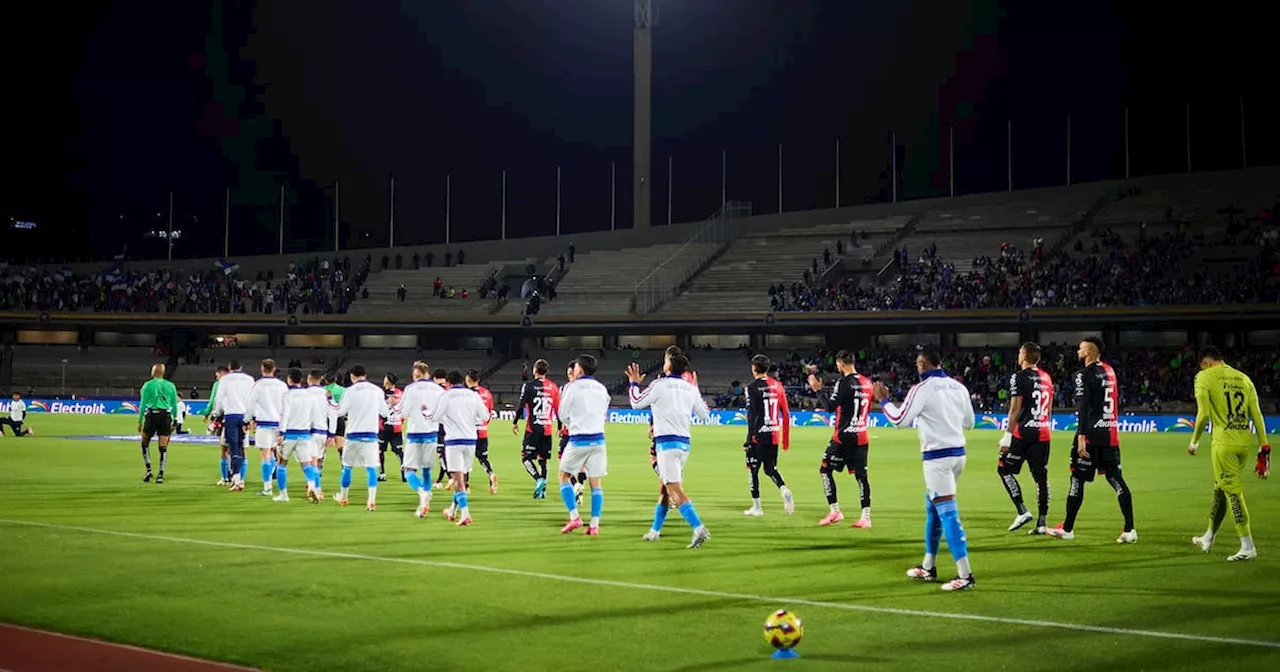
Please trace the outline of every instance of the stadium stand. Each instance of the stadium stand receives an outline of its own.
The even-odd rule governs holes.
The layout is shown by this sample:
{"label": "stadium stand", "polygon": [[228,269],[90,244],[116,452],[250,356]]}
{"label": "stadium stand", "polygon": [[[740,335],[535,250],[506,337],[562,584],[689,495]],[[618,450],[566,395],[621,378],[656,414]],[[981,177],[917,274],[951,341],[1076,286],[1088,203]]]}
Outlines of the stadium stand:
{"label": "stadium stand", "polygon": [[[720,247],[715,243],[657,244],[647,247],[597,251],[578,255],[571,269],[556,286],[556,299],[542,304],[539,315],[569,315],[580,316],[603,315],[623,315],[632,313],[636,284],[665,262],[676,273],[692,272]],[[518,307],[510,308],[503,312],[518,312]]]}
{"label": "stadium stand", "polygon": [[[534,263],[536,259],[515,260],[413,269],[384,270],[373,274],[366,285],[368,296],[355,303],[350,312],[354,315],[371,315],[380,313],[453,316],[486,315],[493,312],[496,296],[490,297],[489,290],[493,288],[495,296],[500,288],[497,284],[497,275],[504,267]],[[441,283],[441,292],[437,295],[433,286],[438,277]],[[405,298],[401,300],[398,294],[401,287],[405,287]]]}

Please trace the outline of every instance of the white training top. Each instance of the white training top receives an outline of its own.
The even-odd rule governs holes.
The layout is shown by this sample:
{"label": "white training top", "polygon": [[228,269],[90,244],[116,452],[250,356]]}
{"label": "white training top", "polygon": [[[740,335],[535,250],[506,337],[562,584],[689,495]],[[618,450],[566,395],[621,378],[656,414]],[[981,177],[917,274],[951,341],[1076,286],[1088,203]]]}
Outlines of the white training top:
{"label": "white training top", "polygon": [[478,394],[463,385],[443,392],[440,396],[436,407],[429,410],[429,418],[443,425],[445,433],[445,445],[475,445],[477,437],[477,426],[489,418],[489,411]]}
{"label": "white training top", "polygon": [[316,427],[322,427],[326,425],[326,408],[320,404],[312,390],[318,388],[290,387],[283,398],[280,427],[283,432],[304,432],[309,435],[313,434]]}
{"label": "white training top", "polygon": [[400,406],[405,432],[409,434],[438,434],[439,420],[428,421],[428,414],[439,405],[440,399],[445,392],[444,388],[429,379],[424,379],[412,383],[404,388]]}
{"label": "white training top", "polygon": [[559,412],[560,419],[567,426],[569,434],[569,445],[576,447],[604,447],[604,429],[611,399],[607,389],[598,381],[591,377],[581,377],[576,380],[565,384],[561,389]]}
{"label": "white training top", "polygon": [[257,380],[252,389],[249,407],[250,411],[246,418],[251,418],[261,427],[269,428],[279,424],[282,410],[284,397],[290,388],[285,382],[273,376],[269,376]]}
{"label": "white training top", "polygon": [[328,421],[330,414],[336,419],[336,407],[330,402],[328,393],[323,386],[311,386],[303,388],[308,395],[313,398],[314,402],[321,412],[321,422],[315,424],[310,428],[313,434],[327,434],[329,426]]}
{"label": "white training top", "polygon": [[20,400],[10,401],[9,411],[10,419],[16,423],[20,423],[24,420],[26,412],[26,405],[24,401]]}
{"label": "white training top", "polygon": [[890,422],[898,427],[914,425],[918,431],[922,451],[928,460],[931,452],[952,449],[962,454],[966,441],[964,431],[973,428],[975,417],[968,390],[940,369],[926,372],[919,383],[912,387],[901,407],[887,400],[883,405],[885,415]]}
{"label": "white training top", "polygon": [[187,403],[180,400],[177,405],[178,411],[177,422],[178,426],[184,424],[186,415],[189,413],[189,407]]}
{"label": "white training top", "polygon": [[346,434],[349,441],[375,441],[379,429],[378,424],[379,417],[384,418],[390,415],[384,392],[381,387],[364,380],[347,387],[337,414],[347,417]]}
{"label": "white training top", "polygon": [[255,381],[252,377],[240,370],[226,373],[219,381],[217,393],[212,402],[212,415],[235,416],[246,416],[250,411],[251,397]]}
{"label": "white training top", "polygon": [[638,383],[630,384],[629,395],[631,406],[636,409],[651,408],[655,446],[658,450],[669,449],[689,449],[691,419],[694,414],[706,423],[710,418],[709,411],[698,389],[680,376],[668,375],[655,380],[642,391]]}

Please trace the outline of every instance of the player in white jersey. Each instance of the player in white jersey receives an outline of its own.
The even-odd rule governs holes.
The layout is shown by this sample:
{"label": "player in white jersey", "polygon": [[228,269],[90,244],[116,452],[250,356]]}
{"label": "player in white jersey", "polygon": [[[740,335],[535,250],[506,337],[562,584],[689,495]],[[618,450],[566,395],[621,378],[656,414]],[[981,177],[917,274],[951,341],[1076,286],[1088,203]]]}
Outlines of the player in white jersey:
{"label": "player in white jersey", "polygon": [[239,362],[233,359],[229,364],[229,371],[219,379],[217,391],[212,401],[211,415],[219,419],[222,425],[230,459],[231,492],[243,491],[246,467],[245,454],[245,418],[250,412],[251,398],[255,380],[243,371]]}
{"label": "player in white jersey", "polygon": [[875,383],[874,394],[888,420],[897,427],[916,426],[920,440],[926,489],[926,518],[925,553],[923,563],[907,571],[908,578],[930,582],[937,578],[936,557],[941,538],[945,536],[948,547],[956,563],[958,576],[941,586],[944,591],[971,590],[975,584],[967,553],[967,539],[959,517],[956,502],[957,482],[965,464],[965,431],[974,427],[974,413],[969,394],[964,385],[949,377],[941,367],[940,357],[935,351],[923,350],[917,355],[916,364],[921,379],[908,393],[901,407],[888,401],[889,391],[883,383]]}
{"label": "player in white jersey", "polygon": [[175,433],[180,435],[191,433],[184,428],[186,417],[190,411],[189,405],[185,402],[182,394],[178,393],[177,397],[178,401],[177,406],[178,414],[175,420]]}
{"label": "player in white jersey", "polygon": [[[329,443],[333,436],[332,430],[335,426],[337,407],[332,401],[330,393],[324,385],[325,379],[323,372],[318,369],[313,369],[308,372],[306,392],[312,397],[323,413],[324,423],[314,424],[311,428],[314,449],[312,455],[312,463],[315,467],[317,479],[322,479],[323,465]],[[321,491],[318,498],[323,500],[323,495]]]}
{"label": "player in white jersey", "polygon": [[640,385],[645,377],[637,363],[632,363],[625,372],[630,382],[629,397],[632,409],[649,408],[652,414],[654,440],[659,476],[664,486],[669,505],[660,502],[655,509],[655,517],[650,531],[643,536],[644,541],[658,541],[665,517],[670,507],[675,507],[693,529],[693,536],[688,548],[698,548],[711,536],[700,520],[691,501],[683,489],[683,470],[691,450],[691,417],[695,415],[706,423],[711,417],[697,385],[696,373],[689,382],[682,377],[688,369],[689,359],[682,353],[677,352],[668,356],[664,364],[664,377],[657,379],[642,391]]}
{"label": "player in white jersey", "polygon": [[445,461],[450,474],[453,491],[453,504],[444,511],[445,518],[461,526],[471,525],[465,480],[471,469],[475,457],[478,425],[489,418],[489,412],[479,395],[465,386],[465,376],[460,370],[449,370],[446,378],[449,388],[441,394],[436,407],[430,410],[428,419],[442,425],[445,435]]}
{"label": "player in white jersey", "polygon": [[604,430],[610,403],[610,394],[604,386],[593,377],[598,367],[598,360],[593,355],[583,354],[576,359],[573,366],[573,380],[562,388],[559,416],[568,428],[568,444],[560,460],[560,492],[569,514],[569,521],[561,530],[562,535],[584,526],[578,511],[572,476],[585,471],[591,488],[591,519],[585,533],[591,536],[599,535],[599,524],[603,502],[602,479],[607,473],[607,457]]}
{"label": "player in white jersey", "polygon": [[261,456],[261,473],[263,481],[261,496],[272,496],[272,484],[276,466],[275,451],[278,444],[280,415],[282,410],[283,399],[288,390],[288,386],[276,376],[276,363],[272,358],[265,358],[261,363],[262,376],[253,386],[250,400],[249,413],[246,418],[251,422],[256,444]]}
{"label": "player in white jersey", "polygon": [[367,476],[368,492],[367,511],[375,511],[378,479],[378,454],[377,439],[379,418],[386,418],[389,414],[385,393],[381,388],[367,381],[365,368],[361,365],[355,365],[348,371],[352,385],[346,390],[338,410],[339,415],[347,418],[346,446],[342,455],[342,472],[339,495],[334,499],[342,506],[347,506],[349,489],[352,481],[352,471],[355,466],[364,466]]}
{"label": "player in white jersey", "polygon": [[430,370],[425,362],[418,361],[413,364],[412,372],[413,382],[404,388],[401,400],[401,411],[404,422],[405,439],[403,468],[408,486],[420,497],[415,516],[422,518],[428,515],[432,491],[431,471],[435,467],[439,420],[427,418],[438,405],[444,389],[432,380]]}
{"label": "player in white jersey", "polygon": [[279,460],[275,474],[280,493],[272,501],[289,502],[287,486],[288,481],[287,466],[291,459],[297,459],[307,483],[307,500],[315,504],[321,500],[319,476],[314,465],[316,446],[313,428],[325,421],[326,409],[318,404],[315,396],[303,384],[303,374],[300,369],[294,368],[288,371],[288,390],[283,400],[280,423],[280,437],[278,441]]}

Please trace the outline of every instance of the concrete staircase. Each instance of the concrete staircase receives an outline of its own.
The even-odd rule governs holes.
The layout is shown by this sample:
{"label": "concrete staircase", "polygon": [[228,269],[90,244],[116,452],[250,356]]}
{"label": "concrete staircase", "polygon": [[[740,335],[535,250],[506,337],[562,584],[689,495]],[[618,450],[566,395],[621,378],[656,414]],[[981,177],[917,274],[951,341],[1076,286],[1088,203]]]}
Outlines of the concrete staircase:
{"label": "concrete staircase", "polygon": [[[490,315],[494,303],[478,295],[479,286],[497,270],[509,264],[526,264],[533,259],[459,265],[450,267],[437,266],[418,269],[387,270],[371,274],[366,283],[370,297],[357,299],[348,312],[353,315],[411,314],[419,316],[476,317]],[[451,300],[432,296],[434,279],[441,277],[443,291],[454,286],[458,295]],[[407,289],[406,301],[401,302],[397,297],[397,291],[402,283]],[[461,291],[465,288],[470,294],[468,299],[461,298]],[[513,293],[517,293],[520,287],[513,287]]]}
{"label": "concrete staircase", "polygon": [[[680,243],[610,251],[599,251],[577,255],[576,261],[557,287],[557,299],[541,304],[540,316],[561,316],[626,315],[631,313],[636,283],[683,249],[688,254],[693,246],[699,246],[697,251],[704,258],[720,245],[715,243]],[[518,315],[524,302],[514,302],[502,312]]]}

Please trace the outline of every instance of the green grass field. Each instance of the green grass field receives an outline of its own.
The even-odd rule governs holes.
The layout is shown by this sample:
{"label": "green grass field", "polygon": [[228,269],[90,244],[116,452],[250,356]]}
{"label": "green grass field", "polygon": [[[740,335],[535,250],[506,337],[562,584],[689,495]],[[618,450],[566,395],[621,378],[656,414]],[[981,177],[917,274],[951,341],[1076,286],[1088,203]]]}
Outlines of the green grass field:
{"label": "green grass field", "polygon": [[[218,488],[216,447],[174,445],[165,485],[144,485],[137,444],[64,440],[53,435],[130,433],[132,417],[32,416],[38,438],[0,440],[0,620],[276,670],[624,670],[719,670],[787,665],[799,669],[1059,669],[1280,669],[1280,484],[1247,479],[1246,491],[1261,557],[1253,563],[1227,564],[1238,543],[1229,520],[1212,555],[1200,554],[1188,541],[1206,525],[1211,482],[1208,454],[1186,456],[1186,434],[1124,435],[1125,472],[1134,494],[1139,544],[1116,546],[1121,521],[1113,492],[1102,480],[1091,484],[1072,543],[1005,532],[1014,512],[994,471],[996,432],[974,432],[958,499],[979,584],[975,591],[951,595],[903,577],[922,555],[923,486],[915,432],[880,429],[872,437],[874,529],[817,528],[826,509],[817,470],[827,431],[801,427],[779,466],[798,498],[796,515],[785,516],[775,488],[764,486],[765,519],[743,518],[749,501],[741,453],[741,428],[697,428],[685,484],[713,537],[700,551],[685,550],[690,529],[673,513],[658,545],[640,541],[651,519],[657,483],[649,468],[644,426],[615,425],[609,428],[610,467],[601,537],[559,536],[565,512],[555,493],[533,502],[514,436],[495,431],[491,452],[503,486],[495,497],[477,488],[471,499],[475,526],[459,529],[435,514],[448,499],[437,494],[429,521],[412,517],[416,496],[397,479],[381,487],[377,513],[363,511],[363,477],[357,477],[350,508],[303,502],[300,474],[290,473],[294,502],[283,504]],[[778,607],[802,615],[807,630],[798,661],[771,662],[759,626]],[[1054,445],[1052,524],[1061,519],[1067,481],[1065,435]],[[845,511],[857,511],[857,484],[847,475],[839,480]],[[329,466],[325,490],[335,491],[339,469]],[[249,468],[249,491],[259,482],[256,456]],[[940,574],[954,569],[943,551]]]}

